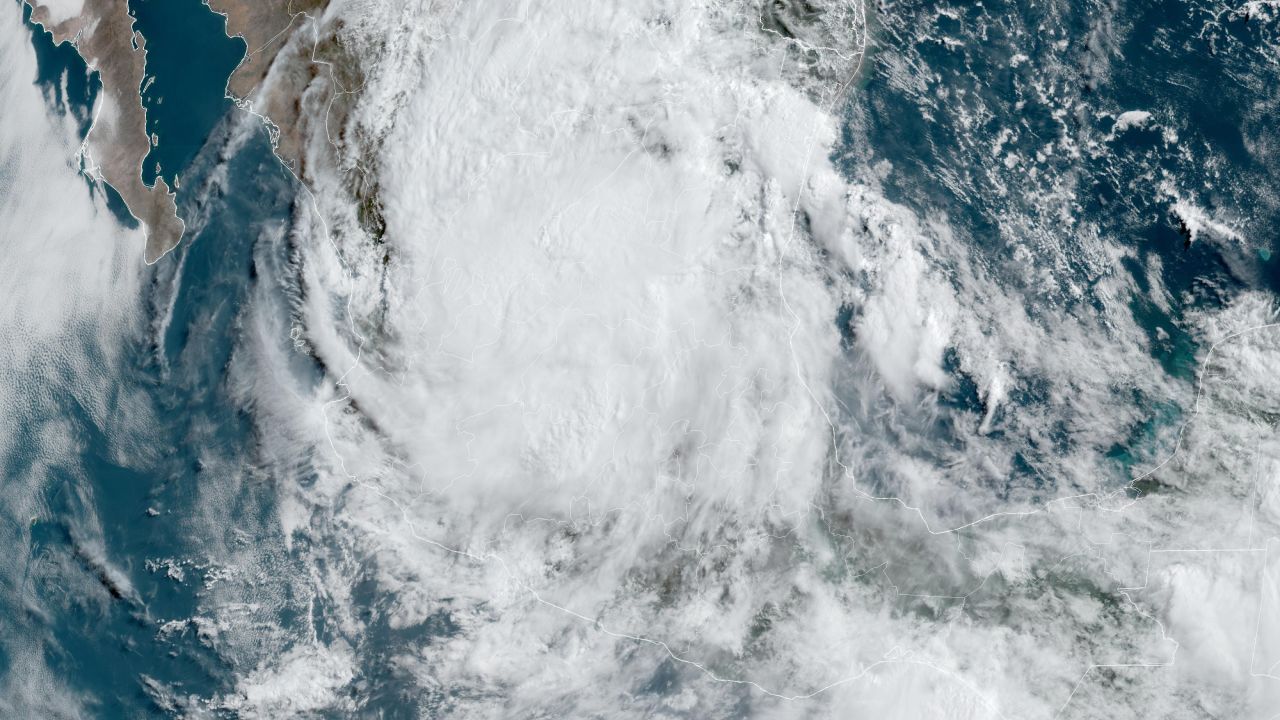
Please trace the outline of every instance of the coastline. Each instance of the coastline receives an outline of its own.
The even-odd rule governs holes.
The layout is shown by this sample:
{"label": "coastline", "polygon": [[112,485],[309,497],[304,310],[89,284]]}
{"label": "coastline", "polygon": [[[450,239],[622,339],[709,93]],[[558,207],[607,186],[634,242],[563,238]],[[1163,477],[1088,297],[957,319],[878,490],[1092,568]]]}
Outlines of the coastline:
{"label": "coastline", "polygon": [[51,34],[55,45],[68,43],[81,55],[90,71],[98,74],[102,90],[83,148],[87,174],[109,185],[119,194],[130,214],[143,226],[146,239],[144,262],[152,265],[178,244],[186,228],[184,221],[178,216],[175,193],[161,177],[148,187],[143,180],[143,165],[152,145],[146,129],[147,113],[142,101],[141,89],[145,76],[146,40],[135,29],[126,0],[85,0],[82,12],[74,17],[58,19],[53,16],[50,6],[39,0],[23,0],[31,9],[30,22]]}

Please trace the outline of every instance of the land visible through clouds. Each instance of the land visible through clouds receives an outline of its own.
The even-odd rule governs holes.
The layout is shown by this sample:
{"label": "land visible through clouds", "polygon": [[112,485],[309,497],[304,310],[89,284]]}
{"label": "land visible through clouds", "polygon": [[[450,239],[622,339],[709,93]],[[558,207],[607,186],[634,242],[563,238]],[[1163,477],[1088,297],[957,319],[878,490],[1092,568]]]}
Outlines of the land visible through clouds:
{"label": "land visible through clouds", "polygon": [[[152,148],[140,89],[145,77],[146,39],[135,29],[127,0],[82,0],[81,4],[64,0],[27,0],[32,9],[31,21],[51,32],[55,43],[70,42],[91,69],[99,74],[102,90],[94,121],[86,141],[87,171],[116,190],[131,214],[142,224],[146,238],[145,261],[151,264],[176,246],[186,227],[177,210],[176,196],[162,177],[149,186],[143,180],[143,164]],[[227,35],[243,37],[247,46],[246,56],[228,82],[227,94],[243,104],[261,86],[277,54],[287,43],[300,14],[323,7],[325,0],[209,0],[210,9],[227,17]],[[260,114],[273,121],[278,133],[276,140],[281,159],[296,168],[300,147],[290,129],[297,112],[290,113],[292,99],[279,98],[264,102]]]}

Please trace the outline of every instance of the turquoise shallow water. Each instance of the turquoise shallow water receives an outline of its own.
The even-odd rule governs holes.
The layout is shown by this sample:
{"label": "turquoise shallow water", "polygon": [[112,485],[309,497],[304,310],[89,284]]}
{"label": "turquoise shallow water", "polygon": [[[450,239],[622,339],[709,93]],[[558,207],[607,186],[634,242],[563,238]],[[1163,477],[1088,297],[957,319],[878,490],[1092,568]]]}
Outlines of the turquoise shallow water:
{"label": "turquoise shallow water", "polygon": [[[231,144],[236,119],[222,89],[243,45],[222,36],[222,21],[196,0],[133,0],[139,28],[148,38],[149,125],[161,140],[147,161],[147,173],[182,179],[178,208],[191,225],[183,243],[149,272],[145,289],[146,331],[125,339],[125,363],[109,366],[99,357],[91,370],[107,376],[121,391],[106,416],[89,412],[77,390],[83,369],[56,362],[21,379],[26,387],[47,400],[31,423],[66,417],[83,443],[61,465],[45,470],[33,461],[41,439],[34,430],[19,432],[0,469],[9,478],[39,475],[43,518],[35,520],[6,503],[1,509],[9,541],[28,543],[31,561],[19,576],[0,577],[0,616],[10,619],[10,631],[41,639],[47,665],[78,694],[93,717],[130,718],[168,715],[147,689],[151,682],[202,698],[226,693],[254,664],[254,657],[232,655],[188,625],[164,634],[163,623],[209,612],[202,580],[213,573],[224,544],[280,545],[272,484],[296,479],[263,477],[254,466],[258,444],[252,406],[236,393],[238,352],[248,310],[286,313],[297,269],[289,266],[288,233],[298,188],[275,159],[260,127],[245,146]],[[1008,103],[1031,78],[1034,64],[1051,65],[1054,49],[1032,45],[1032,64],[1011,70],[998,42],[969,42],[969,57],[956,58],[929,39],[918,50],[951,87],[968,86],[998,112],[975,131],[935,105],[927,122],[916,98],[878,74],[867,81],[865,115],[853,119],[872,141],[868,154],[895,162],[886,187],[891,197],[922,213],[941,208],[975,254],[998,272],[1008,248],[998,229],[1002,218],[1027,211],[972,184],[939,182],[944,170],[965,179],[1003,126],[1022,125],[1035,143],[1057,134],[1050,108]],[[1198,347],[1176,318],[1187,311],[1216,307],[1245,288],[1280,288],[1280,272],[1265,246],[1247,254],[1252,264],[1235,264],[1212,242],[1187,245],[1157,198],[1133,194],[1145,172],[1164,169],[1197,184],[1196,168],[1162,159],[1153,133],[1137,132],[1115,141],[1115,154],[1060,168],[1081,178],[1081,213],[1130,243],[1135,253],[1118,265],[1145,292],[1145,259],[1158,256],[1176,304],[1167,312],[1138,294],[1123,301],[1152,339],[1161,327],[1169,338],[1150,345],[1162,368],[1175,378],[1192,379]],[[1185,108],[1183,134],[1220,149],[1242,182],[1270,182],[1272,169],[1243,151],[1238,131],[1242,107],[1211,113],[1199,107],[1222,81],[1201,49],[1159,50],[1147,33],[1136,32],[1123,52],[1133,62],[1103,79],[1074,66],[1064,71],[1064,85],[1104,106]],[[404,714],[422,688],[389,682],[397,649],[416,649],[461,630],[445,613],[409,630],[393,627],[386,614],[366,611],[395,604],[371,579],[344,600],[370,619],[360,661],[367,713]],[[98,85],[74,51],[33,30],[43,86],[54,104],[86,125]],[[1180,408],[1154,398],[1134,397],[1150,413],[1110,450],[1118,483],[1148,457],[1160,430],[1182,422]],[[309,606],[267,577],[269,628],[330,637],[327,618],[340,615],[320,597]],[[944,367],[954,380],[940,399],[945,412],[921,432],[948,439],[963,435],[953,424],[961,412],[982,413],[981,390],[951,353]],[[1071,442],[1069,427],[1016,456],[1010,484],[1053,490],[1041,467]],[[1184,91],[1154,92],[1148,68],[1173,64],[1200,80]],[[1014,3],[990,3],[945,31],[984,27],[980,15],[1010,18],[1026,10]],[[1173,4],[1148,3],[1137,19],[1152,26],[1186,23]],[[1045,383],[1032,378],[1015,389],[1011,405],[1048,405]],[[666,663],[643,693],[669,693],[679,680]],[[209,502],[218,502],[235,524],[202,526]],[[0,674],[24,673],[0,642]],[[1088,16],[1071,17],[1073,37],[1088,32]],[[885,58],[911,40],[888,37]],[[835,319],[853,345],[848,311]],[[139,425],[137,399],[156,423]],[[295,378],[315,378],[317,369],[299,366]],[[170,577],[169,559],[177,560],[185,578]],[[1072,266],[1085,288],[1093,288],[1085,270]],[[1274,217],[1260,215],[1257,227],[1275,227]],[[912,2],[898,8],[909,21]],[[288,642],[262,643],[273,652]],[[1078,303],[1099,302],[1089,291]],[[212,180],[225,167],[226,182]]]}
{"label": "turquoise shallow water", "polygon": [[[996,0],[940,11],[936,3],[906,0],[887,12],[877,60],[884,67],[912,67],[924,89],[890,72],[873,73],[864,89],[866,98],[852,107],[849,126],[871,141],[856,150],[858,162],[890,161],[885,192],[920,213],[944,216],[978,266],[1025,299],[1028,315],[1034,319],[1065,311],[1102,317],[1108,304],[1122,303],[1145,335],[1149,353],[1171,377],[1194,383],[1201,349],[1183,319],[1192,313],[1220,310],[1245,291],[1280,292],[1280,274],[1269,260],[1280,223],[1280,208],[1271,189],[1280,186],[1280,166],[1273,153],[1250,151],[1273,142],[1273,123],[1258,108],[1272,93],[1274,70],[1260,38],[1266,25],[1231,16],[1216,17],[1205,4],[1173,0],[1118,3],[1105,22],[1126,29],[1113,49],[1095,6]],[[1150,459],[1158,431],[1178,426],[1185,418],[1181,412],[1117,385],[1116,404],[1135,404],[1149,419],[1137,422],[1111,454],[1120,459],[1112,483],[1126,483],[1134,463]],[[1172,187],[1208,214],[1229,217],[1245,239],[1240,245],[1205,238],[1189,243],[1162,187]],[[1055,458],[1074,444],[1072,427],[1063,426],[1015,467],[1009,485],[1037,485],[1052,475]],[[945,401],[959,409],[981,413],[980,402],[958,367],[950,367],[954,382]],[[1049,396],[1036,388],[1053,379],[1027,377],[1014,392],[1012,406],[1049,407]],[[1030,250],[1042,264],[1058,254],[1051,281],[1026,280],[1017,253]],[[1127,255],[1104,263],[1089,248],[1093,232],[1123,244]],[[1112,133],[1117,115],[1134,109],[1152,112],[1151,125]],[[1137,290],[1128,297],[1110,298],[1106,276],[1124,274]],[[1169,299],[1165,306],[1152,301],[1148,271],[1153,265]],[[1080,292],[1060,291],[1070,283]]]}

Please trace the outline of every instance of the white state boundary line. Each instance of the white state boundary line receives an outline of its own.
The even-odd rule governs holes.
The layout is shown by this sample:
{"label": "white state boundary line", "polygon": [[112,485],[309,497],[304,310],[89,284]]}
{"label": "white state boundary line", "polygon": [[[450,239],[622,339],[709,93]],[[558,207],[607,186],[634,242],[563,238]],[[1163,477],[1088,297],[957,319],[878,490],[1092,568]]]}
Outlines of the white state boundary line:
{"label": "white state boundary line", "polygon": [[[752,680],[722,677],[706,665],[678,654],[665,642],[644,636],[612,630],[599,621],[543,598],[534,588],[520,580],[502,557],[493,552],[481,555],[453,547],[421,535],[405,506],[373,484],[351,473],[330,431],[329,407],[347,402],[350,398],[346,377],[360,366],[366,338],[358,332],[352,310],[353,278],[315,197],[309,186],[280,158],[284,166],[307,194],[314,213],[349,283],[345,310],[350,331],[359,342],[352,364],[336,378],[334,385],[347,393],[323,404],[321,411],[327,440],[345,475],[354,483],[394,505],[415,540],[481,564],[497,560],[508,577],[539,603],[590,625],[602,634],[660,648],[674,662],[695,668],[716,682],[746,686],[774,698],[790,701],[810,699],[843,685],[858,681],[883,665],[906,664],[928,667],[960,683],[999,716],[1005,717],[983,692],[962,677],[928,660],[893,658],[869,664],[856,673],[805,693],[789,693],[770,689]],[[994,513],[948,529],[934,530],[920,507],[913,506],[898,497],[864,495],[868,501],[893,502],[915,513],[928,533],[938,535],[954,533],[1003,517],[1025,517],[1043,513],[1055,504],[1086,498],[1104,500],[1126,492],[1122,489],[1106,494],[1089,493],[1053,499],[1038,509]],[[1179,428],[1174,448],[1162,462],[1133,479],[1129,485],[1151,475],[1170,463],[1181,449],[1185,430],[1199,413],[1207,369],[1218,346],[1253,332],[1280,327],[1280,323],[1267,323],[1240,330],[1215,342],[1206,355],[1199,374],[1193,412]],[[782,280],[782,253],[777,263],[779,297],[795,322],[788,337],[795,375],[824,416],[832,435],[832,448],[837,462],[847,475],[853,471],[839,459],[836,425],[804,377],[793,341],[800,328],[800,318],[787,300]],[[810,146],[817,134],[823,114],[829,114],[860,75],[868,46],[870,29],[863,0],[854,14],[862,23],[857,66],[814,119],[807,139]],[[338,96],[358,91],[339,89],[331,64],[316,57],[320,30],[317,18],[302,12],[312,25],[314,41],[310,60],[328,68],[335,88],[325,112],[326,137],[335,150],[340,152],[329,131],[329,111]],[[1155,668],[1172,666],[1173,658],[1168,663],[1094,664],[1088,666],[1054,717],[1064,711],[1089,674],[1100,668]],[[792,223],[782,251],[793,242],[802,198],[811,175],[810,164],[811,153],[806,152],[801,182],[792,209]],[[254,111],[249,100],[233,98],[242,110],[260,119],[275,138],[278,133],[270,119]],[[1159,625],[1163,637],[1173,643],[1175,657],[1179,643],[1165,634],[1163,624],[1143,613]],[[1121,511],[1132,505],[1133,501],[1116,510]]]}

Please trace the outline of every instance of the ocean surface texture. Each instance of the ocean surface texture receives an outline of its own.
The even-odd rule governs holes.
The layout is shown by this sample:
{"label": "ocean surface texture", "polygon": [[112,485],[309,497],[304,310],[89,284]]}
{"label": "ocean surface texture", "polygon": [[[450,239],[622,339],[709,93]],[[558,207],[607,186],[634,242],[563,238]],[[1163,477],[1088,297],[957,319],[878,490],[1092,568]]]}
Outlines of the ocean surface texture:
{"label": "ocean surface texture", "polygon": [[[1280,720],[1280,61],[1278,0],[494,0],[454,3],[425,0],[10,0],[0,3],[0,680],[0,718],[707,718]],[[141,177],[176,189],[182,241],[152,264],[144,263],[145,227],[106,180],[86,138],[126,100],[143,103],[151,146]],[[125,3],[134,24],[119,36],[147,53],[141,87],[107,88],[74,39],[56,43],[50,24]]]}

